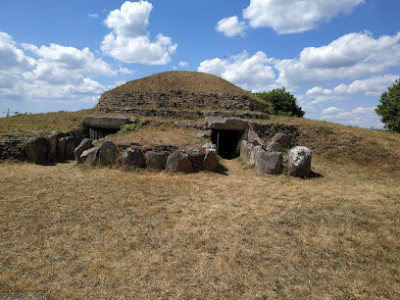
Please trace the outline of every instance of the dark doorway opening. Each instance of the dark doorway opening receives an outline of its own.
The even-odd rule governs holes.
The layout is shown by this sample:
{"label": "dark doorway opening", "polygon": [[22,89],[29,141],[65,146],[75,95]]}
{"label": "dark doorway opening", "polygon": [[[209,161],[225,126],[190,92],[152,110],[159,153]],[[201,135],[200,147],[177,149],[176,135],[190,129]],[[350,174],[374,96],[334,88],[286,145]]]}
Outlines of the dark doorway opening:
{"label": "dark doorway opening", "polygon": [[106,137],[106,136],[110,134],[114,134],[118,132],[118,130],[114,129],[104,129],[94,128],[90,128],[89,131],[89,135],[90,139],[95,140]]}
{"label": "dark doorway opening", "polygon": [[241,138],[241,131],[231,130],[213,130],[212,132],[212,136],[211,138],[213,143],[217,145],[217,150],[219,155],[223,158],[227,159],[231,159],[237,157],[236,148],[240,138]]}

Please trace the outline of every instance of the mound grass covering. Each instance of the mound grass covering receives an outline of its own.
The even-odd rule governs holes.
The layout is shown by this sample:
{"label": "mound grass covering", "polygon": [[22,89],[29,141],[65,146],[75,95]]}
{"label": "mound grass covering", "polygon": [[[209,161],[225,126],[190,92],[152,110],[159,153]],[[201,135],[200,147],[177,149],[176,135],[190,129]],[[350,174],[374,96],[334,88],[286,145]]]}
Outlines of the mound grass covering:
{"label": "mound grass covering", "polygon": [[21,114],[6,118],[0,118],[0,140],[7,138],[7,135],[14,133],[18,133],[19,136],[26,137],[42,134],[47,134],[55,130],[66,132],[78,127],[82,124],[82,119],[85,115],[92,114],[93,110],[83,110],[75,112],[67,112],[63,111],[50,113],[36,114]]}
{"label": "mound grass covering", "polygon": [[162,92],[167,93],[171,91],[179,91],[193,93],[226,93],[244,95],[244,94],[249,95],[246,91],[227,81],[217,76],[209,74],[196,72],[184,71],[172,71],[168,72],[159,73],[146,77],[128,82],[114,89],[113,91],[122,92]]}

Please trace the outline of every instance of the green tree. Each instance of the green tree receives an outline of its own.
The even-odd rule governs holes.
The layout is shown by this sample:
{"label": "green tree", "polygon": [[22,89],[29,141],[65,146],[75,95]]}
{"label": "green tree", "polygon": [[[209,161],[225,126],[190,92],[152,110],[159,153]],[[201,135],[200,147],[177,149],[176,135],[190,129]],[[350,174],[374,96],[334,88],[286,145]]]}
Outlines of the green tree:
{"label": "green tree", "polygon": [[268,92],[253,93],[258,97],[264,101],[271,103],[273,107],[275,115],[279,115],[292,116],[303,117],[305,113],[300,106],[297,105],[296,98],[291,93],[287,92],[284,87],[280,89],[274,89]]}
{"label": "green tree", "polygon": [[386,91],[381,94],[380,101],[381,104],[377,106],[376,110],[375,110],[377,114],[381,116],[381,121],[385,124],[385,128],[398,132],[400,132],[400,79],[397,79],[394,84],[388,87]]}

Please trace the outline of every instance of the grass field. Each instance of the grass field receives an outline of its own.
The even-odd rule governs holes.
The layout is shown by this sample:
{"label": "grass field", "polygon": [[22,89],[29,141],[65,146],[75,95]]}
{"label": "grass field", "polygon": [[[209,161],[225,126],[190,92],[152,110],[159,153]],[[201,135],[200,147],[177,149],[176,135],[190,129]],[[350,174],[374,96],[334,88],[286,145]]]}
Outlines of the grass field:
{"label": "grass field", "polygon": [[[378,299],[400,299],[400,135],[303,119],[275,118],[271,121],[298,125],[301,133],[299,143],[313,149],[313,170],[322,177],[304,180],[290,177],[260,175],[237,159],[220,161],[226,171],[219,173],[177,174],[80,167],[73,162],[51,166],[41,166],[25,163],[4,163],[0,165],[0,299]],[[145,127],[130,135],[133,142],[149,136],[156,144],[171,141],[184,145],[193,136],[186,130],[179,132],[167,127],[149,129]]]}

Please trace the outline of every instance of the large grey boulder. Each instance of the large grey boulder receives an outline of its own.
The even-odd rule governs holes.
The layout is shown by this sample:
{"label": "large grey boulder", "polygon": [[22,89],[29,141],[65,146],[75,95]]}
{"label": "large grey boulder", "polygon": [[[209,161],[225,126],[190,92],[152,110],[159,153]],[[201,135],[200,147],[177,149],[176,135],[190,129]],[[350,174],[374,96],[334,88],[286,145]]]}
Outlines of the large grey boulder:
{"label": "large grey boulder", "polygon": [[80,156],[80,161],[85,162],[83,163],[87,166],[94,166],[97,164],[98,160],[100,147],[95,147],[84,151],[82,153]]}
{"label": "large grey boulder", "polygon": [[99,153],[99,161],[100,165],[105,166],[111,166],[115,164],[119,154],[118,148],[112,141],[108,140],[107,140],[100,146]]}
{"label": "large grey boulder", "polygon": [[26,143],[25,150],[28,160],[40,164],[42,164],[46,162],[48,151],[48,144],[46,140],[43,136],[36,136],[28,139]]}
{"label": "large grey boulder", "polygon": [[211,143],[207,143],[203,145],[202,148],[205,149],[213,149],[217,150],[217,146],[215,144]]}
{"label": "large grey boulder", "polygon": [[85,116],[83,119],[83,126],[87,128],[109,129],[114,130],[119,130],[123,125],[132,123],[131,119],[127,117],[123,116],[110,116],[105,115],[101,116]]}
{"label": "large grey boulder", "polygon": [[48,161],[51,162],[55,162],[57,159],[57,152],[58,136],[55,134],[52,135],[47,138],[48,144]]}
{"label": "large grey boulder", "polygon": [[82,153],[86,150],[87,150],[93,147],[93,146],[92,142],[94,141],[88,138],[84,138],[80,143],[74,150],[74,156],[76,161],[79,162],[83,162],[80,158]]}
{"label": "large grey boulder", "polygon": [[214,130],[229,130],[244,131],[248,125],[248,122],[239,118],[232,117],[228,118],[214,117],[206,117],[206,125],[209,129]]}
{"label": "large grey boulder", "polygon": [[143,152],[140,147],[136,146],[133,146],[128,148],[122,153],[121,160],[122,166],[136,168],[144,168],[146,164],[146,160]]}
{"label": "large grey boulder", "polygon": [[218,160],[217,153],[216,149],[210,148],[204,148],[205,157],[202,163],[202,169],[205,170],[212,171],[216,169],[218,165]]}
{"label": "large grey boulder", "polygon": [[254,166],[255,164],[255,158],[258,151],[262,150],[262,146],[257,144],[257,142],[254,144],[245,140],[243,140],[240,145],[240,156],[245,163],[250,166]]}
{"label": "large grey boulder", "polygon": [[266,150],[270,152],[283,152],[283,148],[281,144],[275,142],[271,142],[267,147]]}
{"label": "large grey boulder", "polygon": [[65,157],[67,160],[74,159],[75,140],[76,139],[72,136],[68,136],[66,137],[65,138]]}
{"label": "large grey boulder", "polygon": [[309,148],[300,146],[294,148],[289,151],[287,156],[288,160],[288,174],[292,176],[299,177],[304,177],[308,176],[311,171],[312,152]]}
{"label": "large grey boulder", "polygon": [[166,168],[167,159],[168,157],[168,153],[166,152],[161,152],[147,151],[145,154],[147,169],[152,170],[158,170],[156,171],[162,170]]}
{"label": "large grey boulder", "polygon": [[248,126],[244,131],[238,143],[236,150],[237,153],[240,153],[240,146],[242,141],[245,140],[252,143],[254,145],[263,145],[263,141],[262,140],[254,130],[252,127]]}
{"label": "large grey boulder", "polygon": [[189,173],[193,171],[193,169],[190,157],[188,153],[182,150],[178,150],[174,152],[168,157],[167,162],[166,168],[168,171]]}
{"label": "large grey boulder", "polygon": [[57,160],[63,161],[64,159],[65,161],[65,150],[66,142],[64,137],[62,137],[58,139],[57,148]]}
{"label": "large grey boulder", "polygon": [[282,153],[278,152],[269,152],[264,150],[260,150],[259,152],[258,150],[255,160],[255,165],[257,172],[261,173],[262,174],[269,174],[278,175],[283,173],[283,160]]}
{"label": "large grey boulder", "polygon": [[203,148],[201,147],[194,147],[190,149],[189,148],[188,153],[190,157],[193,169],[197,172],[198,171],[202,170],[203,162],[205,158],[205,154]]}
{"label": "large grey boulder", "polygon": [[283,147],[285,148],[289,148],[290,146],[290,137],[286,134],[282,132],[278,132],[272,137],[271,142],[275,142],[279,144]]}

